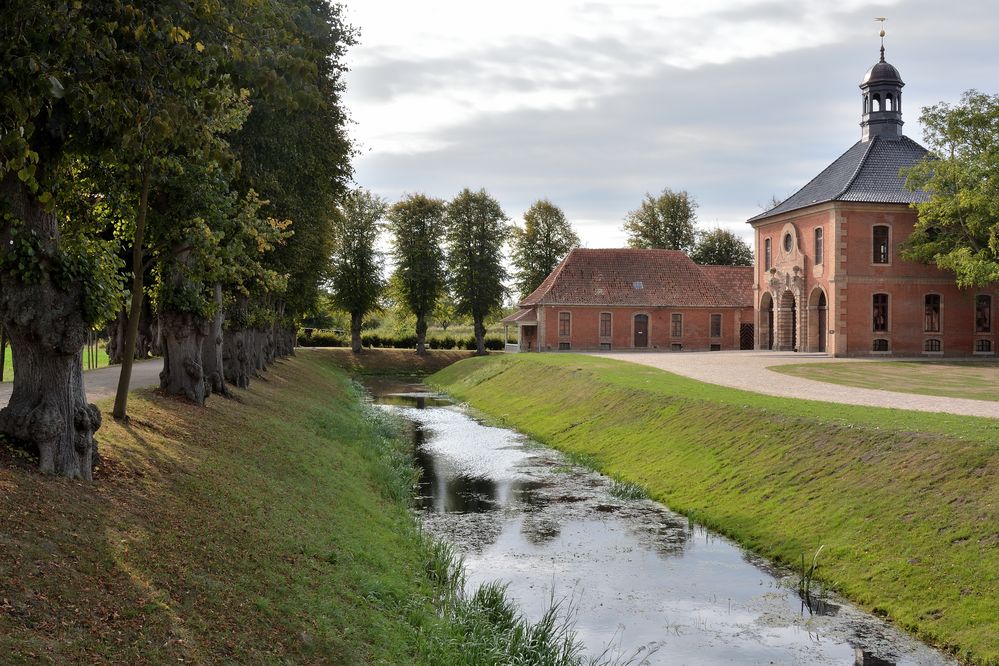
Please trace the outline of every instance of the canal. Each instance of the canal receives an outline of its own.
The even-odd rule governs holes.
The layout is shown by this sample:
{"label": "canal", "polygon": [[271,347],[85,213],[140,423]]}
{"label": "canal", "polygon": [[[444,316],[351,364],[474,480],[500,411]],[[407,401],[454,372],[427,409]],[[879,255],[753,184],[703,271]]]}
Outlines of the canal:
{"label": "canal", "polygon": [[467,410],[417,384],[381,379],[366,383],[377,404],[407,420],[421,477],[416,505],[426,531],[451,543],[464,558],[470,588],[495,579],[504,582],[529,619],[537,619],[555,599],[571,606],[577,634],[589,653],[650,664],[850,664],[867,666],[956,664],[948,658],[844,601],[829,597],[804,602],[797,592],[797,576],[778,570],[725,539],[648,499],[627,499],[629,490],[512,430],[487,425]]}

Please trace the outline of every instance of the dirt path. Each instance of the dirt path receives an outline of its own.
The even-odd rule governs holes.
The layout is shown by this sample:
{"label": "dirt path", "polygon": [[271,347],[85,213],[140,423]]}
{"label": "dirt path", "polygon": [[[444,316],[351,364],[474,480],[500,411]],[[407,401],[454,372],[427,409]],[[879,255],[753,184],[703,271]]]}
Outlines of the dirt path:
{"label": "dirt path", "polygon": [[650,366],[702,381],[769,395],[840,403],[994,418],[999,418],[999,402],[932,396],[844,386],[776,373],[768,370],[768,366],[818,362],[870,363],[877,364],[877,360],[847,359],[833,358],[823,354],[813,354],[749,351],[730,352],[658,353],[603,353],[598,356]]}
{"label": "dirt path", "polygon": [[[108,397],[113,396],[117,388],[120,366],[113,366],[84,372],[84,382],[87,392],[88,399],[92,402]],[[155,358],[136,362],[133,366],[130,388],[135,389],[156,386],[159,382],[159,373],[163,368],[163,359]],[[13,388],[13,382],[5,382],[0,385],[0,406],[6,406]]]}

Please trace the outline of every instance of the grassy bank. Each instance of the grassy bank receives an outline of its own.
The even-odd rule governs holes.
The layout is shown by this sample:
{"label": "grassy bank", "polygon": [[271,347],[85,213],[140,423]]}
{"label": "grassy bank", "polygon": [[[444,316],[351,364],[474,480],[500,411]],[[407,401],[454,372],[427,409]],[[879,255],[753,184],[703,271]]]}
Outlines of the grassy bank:
{"label": "grassy bank", "polygon": [[0,654],[4,663],[228,663],[442,664],[491,663],[486,655],[535,648],[540,631],[565,655],[576,649],[555,618],[548,629],[521,625],[500,589],[465,598],[455,586],[460,577],[452,556],[421,537],[407,506],[413,471],[408,446],[377,411],[362,404],[333,356],[313,351],[280,363],[235,400],[213,399],[202,409],[143,390],[130,399],[131,426],[125,427],[107,418],[98,434],[103,460],[94,483],[70,482],[41,477],[24,457],[0,440]]}
{"label": "grassy bank", "polygon": [[999,421],[781,399],[705,384],[638,365],[577,355],[519,355],[468,360],[441,370],[430,381],[494,417],[562,450],[592,457],[607,474],[647,487],[650,495],[724,533],[771,559],[796,567],[823,545],[816,578],[875,612],[976,664],[999,664],[999,440]]}

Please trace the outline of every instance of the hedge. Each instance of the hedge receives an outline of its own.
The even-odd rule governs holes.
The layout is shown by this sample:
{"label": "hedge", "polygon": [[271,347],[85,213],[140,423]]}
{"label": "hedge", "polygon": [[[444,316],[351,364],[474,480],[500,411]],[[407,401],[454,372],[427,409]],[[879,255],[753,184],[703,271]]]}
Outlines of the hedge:
{"label": "hedge", "polygon": [[[300,331],[298,337],[298,345],[304,347],[350,347],[350,339],[348,335],[326,331],[312,331],[308,334],[304,331]],[[362,334],[361,340],[364,347],[375,348],[401,348],[415,349],[417,340],[416,335],[398,336],[388,336],[376,334]],[[457,349],[474,350],[476,346],[474,336],[463,337],[445,336],[427,338],[426,344],[431,349]],[[486,335],[485,344],[486,349],[495,351],[504,349],[504,341],[502,337]]]}

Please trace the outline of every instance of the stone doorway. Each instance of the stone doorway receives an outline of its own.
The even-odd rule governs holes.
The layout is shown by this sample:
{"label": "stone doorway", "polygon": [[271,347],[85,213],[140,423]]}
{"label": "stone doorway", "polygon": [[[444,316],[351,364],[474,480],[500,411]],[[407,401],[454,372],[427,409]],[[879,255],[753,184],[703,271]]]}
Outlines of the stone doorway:
{"label": "stone doorway", "polygon": [[827,304],[825,292],[819,287],[815,287],[809,296],[808,307],[809,311],[807,351],[826,352],[828,328],[827,319]]}
{"label": "stone doorway", "polygon": [[765,350],[770,350],[774,349],[774,308],[773,299],[770,293],[764,293],[760,302],[758,332],[759,330],[759,348]]}
{"label": "stone doorway", "polygon": [[797,336],[797,303],[793,292],[787,289],[781,296],[778,310],[777,341],[777,349],[781,351],[793,351],[797,350],[798,341]]}

